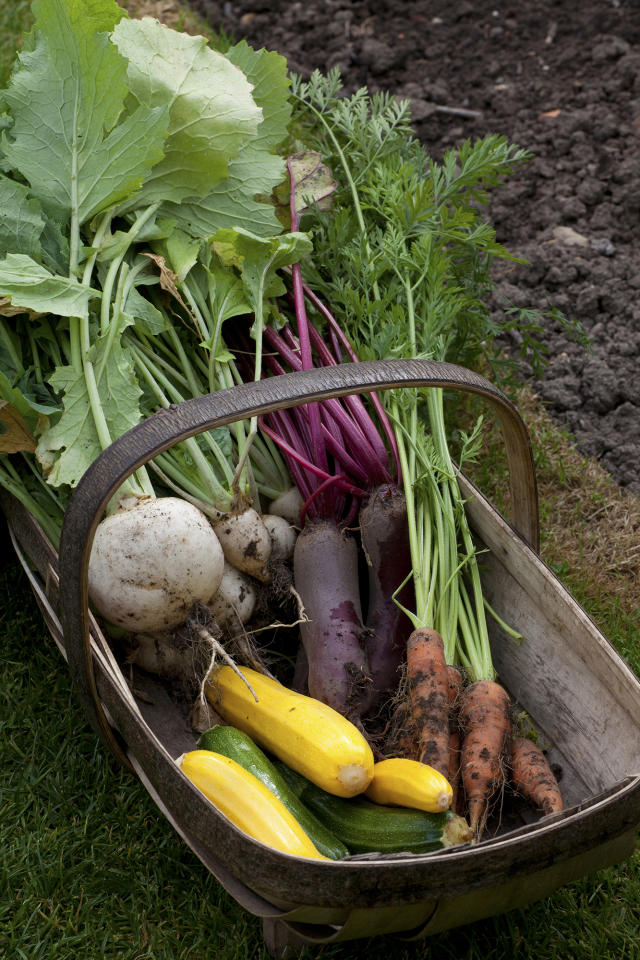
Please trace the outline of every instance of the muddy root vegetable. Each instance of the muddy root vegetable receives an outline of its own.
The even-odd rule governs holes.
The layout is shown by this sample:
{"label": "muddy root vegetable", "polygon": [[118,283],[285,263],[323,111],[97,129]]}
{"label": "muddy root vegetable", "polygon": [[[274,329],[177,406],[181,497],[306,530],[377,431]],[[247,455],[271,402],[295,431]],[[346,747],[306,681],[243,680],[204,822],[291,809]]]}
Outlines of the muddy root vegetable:
{"label": "muddy root vegetable", "polygon": [[256,606],[257,598],[255,583],[246,575],[225,561],[222,578],[218,589],[208,604],[217,622],[222,629],[228,632],[235,632],[251,619]]}
{"label": "muddy root vegetable", "polygon": [[271,541],[270,561],[288,561],[293,557],[293,553],[297,536],[297,531],[291,523],[283,517],[273,514],[262,515],[262,519],[269,533]]}
{"label": "muddy root vegetable", "polygon": [[559,786],[544,754],[538,745],[526,738],[518,738],[513,740],[511,747],[511,783],[516,791],[546,815],[561,811],[564,806]]}
{"label": "muddy root vegetable", "polygon": [[264,582],[268,580],[267,566],[271,551],[271,538],[260,515],[251,507],[238,512],[231,512],[214,524],[214,530],[220,542],[226,560],[237,569]]}
{"label": "muddy root vegetable", "polygon": [[301,597],[308,620],[301,625],[301,638],[308,658],[308,689],[310,695],[352,719],[360,717],[366,708],[371,689],[364,644],[358,577],[358,553],[355,541],[331,522],[320,521],[307,524],[297,538],[294,554],[294,582]]}
{"label": "muddy root vegetable", "polygon": [[193,644],[176,632],[172,633],[168,632],[161,632],[150,634],[134,633],[127,644],[127,663],[134,664],[149,673],[171,680],[182,677],[186,686],[189,682],[193,668],[194,651]]}
{"label": "muddy root vegetable", "polygon": [[154,632],[172,629],[185,620],[194,604],[208,601],[222,580],[224,559],[221,546],[208,520],[197,508],[180,498],[164,497],[139,501],[135,506],[107,517],[97,527],[89,567],[89,592],[91,601],[101,615],[121,628],[133,632]]}
{"label": "muddy root vegetable", "polygon": [[437,770],[446,777],[449,772],[449,682],[442,638],[437,631],[420,627],[412,632],[407,642],[407,675],[410,710],[410,722],[416,743],[417,759]]}
{"label": "muddy root vegetable", "polygon": [[479,680],[466,688],[462,695],[460,709],[460,722],[463,733],[461,756],[461,775],[467,801],[470,825],[477,840],[481,837],[485,827],[490,801],[503,787],[510,743],[511,711],[509,696],[502,686],[492,680]]}
{"label": "muddy root vegetable", "polygon": [[[397,687],[399,678],[398,672],[405,652],[407,638],[411,630],[410,622],[393,598],[394,594],[411,572],[406,503],[404,495],[398,487],[391,484],[384,484],[373,491],[359,513],[361,540],[368,567],[369,599],[365,624],[370,631],[368,659],[373,688],[373,706],[377,706],[384,695]],[[400,600],[406,607],[408,598],[401,595]],[[402,593],[411,592],[408,586]]]}

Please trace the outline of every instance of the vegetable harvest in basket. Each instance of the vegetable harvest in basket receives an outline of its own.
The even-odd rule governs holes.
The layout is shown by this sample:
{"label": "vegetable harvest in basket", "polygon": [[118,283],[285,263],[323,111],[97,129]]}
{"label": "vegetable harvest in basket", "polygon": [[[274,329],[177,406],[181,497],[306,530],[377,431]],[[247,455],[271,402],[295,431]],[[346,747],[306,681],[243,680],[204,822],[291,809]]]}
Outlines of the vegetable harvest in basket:
{"label": "vegetable harvest in basket", "polygon": [[[66,501],[88,466],[116,438],[160,408],[264,376],[351,360],[417,356],[475,363],[495,334],[485,305],[491,258],[508,256],[478,212],[479,202],[526,155],[493,135],[448,153],[438,166],[411,135],[406,105],[384,95],[341,97],[337,74],[290,84],[283,57],[239,43],[223,54],[150,18],[131,20],[113,0],[34,0],[35,24],[2,97],[0,262],[0,484],[31,512],[56,547]],[[89,572],[91,601],[124,659],[174,682],[174,694],[194,703],[194,729],[209,728],[212,683],[218,670],[244,673],[243,690],[256,703],[258,677],[273,675],[341,715],[383,763],[401,757],[455,784],[459,766],[474,835],[479,838],[509,757],[511,721],[507,694],[495,683],[477,558],[455,474],[477,449],[479,426],[463,442],[457,465],[450,454],[442,390],[426,390],[317,403],[201,434],[171,448],[131,476],[114,499],[96,533]],[[496,702],[492,760],[476,716]],[[396,804],[411,791],[394,772],[392,793],[373,789],[372,800]],[[532,763],[518,746],[516,782],[523,793]],[[230,776],[233,764],[206,762],[207,776]],[[561,804],[549,787],[540,807],[551,813]],[[458,704],[461,729],[467,733],[457,760]]]}

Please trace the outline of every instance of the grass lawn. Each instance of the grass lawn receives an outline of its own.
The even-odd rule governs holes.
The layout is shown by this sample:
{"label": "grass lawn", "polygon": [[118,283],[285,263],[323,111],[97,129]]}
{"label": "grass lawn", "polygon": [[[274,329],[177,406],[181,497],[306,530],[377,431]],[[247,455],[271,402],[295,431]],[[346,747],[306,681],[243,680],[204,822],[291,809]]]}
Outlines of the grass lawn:
{"label": "grass lawn", "polygon": [[[259,921],[244,912],[216,883],[157,810],[141,785],[118,767],[96,739],[76,701],[66,665],[46,632],[23,572],[7,545],[0,556],[0,618],[2,641],[0,677],[0,758],[3,773],[0,782],[0,958],[23,960],[253,960],[265,957]],[[524,391],[517,399],[532,432],[540,484],[544,555],[639,675],[640,583],[640,499],[621,493],[594,464],[577,455],[570,442],[545,415],[534,397]],[[527,908],[410,945],[391,938],[349,943],[302,954],[331,960],[384,955],[390,960],[634,960],[640,959],[640,857],[637,853],[628,862],[580,881]],[[19,38],[29,23],[29,4],[0,0],[0,82],[4,82]],[[490,432],[487,436],[488,460],[478,470],[478,481],[505,507],[498,443]],[[170,12],[176,23],[191,23],[179,3],[138,3],[134,7],[140,12]]]}

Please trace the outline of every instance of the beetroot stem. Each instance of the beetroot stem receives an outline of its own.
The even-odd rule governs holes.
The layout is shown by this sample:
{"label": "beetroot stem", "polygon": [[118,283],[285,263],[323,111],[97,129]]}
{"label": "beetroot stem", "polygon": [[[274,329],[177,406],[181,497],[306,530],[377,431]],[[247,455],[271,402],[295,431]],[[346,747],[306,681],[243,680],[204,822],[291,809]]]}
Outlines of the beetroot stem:
{"label": "beetroot stem", "polygon": [[300,512],[301,525],[303,525],[308,511],[310,507],[316,498],[332,486],[348,486],[348,491],[355,496],[365,496],[365,492],[357,488],[350,484],[347,478],[342,475],[337,474],[327,478],[312,492],[303,505]]}
{"label": "beetroot stem", "polygon": [[[305,307],[302,276],[300,264],[296,263],[292,267],[292,278],[294,299],[301,359],[303,369],[313,369],[313,361],[309,333],[309,325]],[[311,445],[314,461],[317,465],[326,469],[328,465],[321,429],[320,407],[317,401],[308,405],[310,422]],[[295,206],[296,196],[295,176],[292,168],[290,159],[287,159],[287,166],[290,183],[290,206],[291,228],[292,232],[299,229],[299,217]]]}
{"label": "beetroot stem", "polygon": [[267,425],[262,422],[261,427],[268,436],[279,446],[302,468],[322,478],[323,484],[323,488],[327,486],[329,481],[335,482],[339,486],[347,492],[356,495],[361,496],[365,496],[365,491],[355,485],[344,475],[331,475],[316,466],[299,452],[300,451],[286,441],[283,437]]}
{"label": "beetroot stem", "polygon": [[[302,284],[304,294],[318,311],[323,315],[329,324],[331,333],[343,347],[350,359],[354,362],[360,362],[350,342],[340,327],[337,321],[331,312],[315,293],[305,284]],[[398,447],[394,431],[380,399],[374,392],[370,394],[372,404],[379,419],[393,458],[397,482],[400,483],[402,474]]]}

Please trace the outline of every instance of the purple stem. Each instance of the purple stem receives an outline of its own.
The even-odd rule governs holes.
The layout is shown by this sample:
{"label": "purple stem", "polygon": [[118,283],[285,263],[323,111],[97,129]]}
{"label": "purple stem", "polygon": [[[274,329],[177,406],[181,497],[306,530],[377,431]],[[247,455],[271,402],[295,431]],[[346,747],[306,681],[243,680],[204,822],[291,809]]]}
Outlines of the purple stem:
{"label": "purple stem", "polygon": [[[302,361],[299,354],[288,344],[280,333],[271,327],[265,327],[265,338],[268,344],[276,349],[280,355],[287,363],[293,371],[303,370]],[[284,372],[284,368],[280,368],[280,372]]]}
{"label": "purple stem", "polygon": [[[377,458],[382,468],[378,468],[374,483],[380,483],[392,479],[387,467],[388,453],[379,435],[377,427],[373,423],[360,396],[356,395],[348,395],[342,398],[345,406],[351,413],[353,419],[362,429],[361,443],[366,444],[371,448],[371,458]],[[337,341],[333,337],[334,354],[330,351],[319,333],[313,325],[309,325],[310,342],[324,366],[337,365],[341,361],[335,357],[340,353]],[[297,350],[297,346],[289,329],[287,337],[293,350]],[[293,359],[290,352],[285,358],[293,365]],[[335,333],[334,328],[330,327],[330,334]],[[301,369],[301,364],[293,369]],[[286,356],[283,348],[282,355]]]}
{"label": "purple stem", "polygon": [[[327,478],[316,488],[312,492],[303,505],[300,512],[301,525],[303,525],[307,515],[315,500],[319,498],[324,492],[332,486],[346,486],[348,483],[347,491],[358,497],[362,497],[366,496],[366,491],[360,490],[349,483],[348,478],[340,474],[336,474]],[[332,517],[325,517],[324,519],[333,522]],[[318,511],[310,511],[314,513]],[[343,513],[341,508],[340,513]]]}
{"label": "purple stem", "polygon": [[[360,396],[356,395],[348,395],[342,398],[345,405],[360,428],[362,445],[367,445],[370,451],[369,457],[377,464],[373,469],[378,476],[374,477],[372,471],[372,482],[376,484],[392,479],[387,468],[388,458],[388,453],[379,435],[377,428],[371,419]],[[328,349],[317,330],[311,326],[310,333],[312,343],[324,365],[337,365],[337,361]]]}
{"label": "purple stem", "polygon": [[[320,299],[307,285],[303,283],[303,290],[304,294],[329,323],[330,333],[344,349],[347,354],[353,362],[360,362],[352,346],[331,312]],[[396,472],[396,481],[400,483],[401,469],[397,444],[395,435],[380,399],[376,394],[371,393],[371,400],[382,425],[383,430],[392,453]]]}
{"label": "purple stem", "polygon": [[329,421],[334,421],[346,439],[345,446],[349,447],[357,456],[363,468],[370,478],[369,485],[374,485],[390,478],[388,473],[370,445],[357,424],[350,418],[348,414],[337,401],[327,400],[323,419],[329,428]]}
{"label": "purple stem", "polygon": [[[303,369],[313,369],[313,364],[311,346],[309,338],[309,327],[304,298],[302,274],[300,264],[296,263],[292,267],[292,274],[293,290],[301,359]],[[310,421],[311,448],[313,453],[313,459],[316,464],[326,469],[328,465],[321,429],[320,405],[315,402],[308,405]],[[295,207],[296,191],[295,177],[292,169],[290,160],[286,160],[290,184],[290,208],[291,228],[292,232],[298,230],[299,224],[299,218]]]}
{"label": "purple stem", "polygon": [[[291,457],[297,466],[303,471],[307,471],[322,479],[323,487],[333,482],[346,492],[361,497],[366,495],[366,490],[358,487],[347,476],[339,474],[329,474],[317,467],[300,452],[300,445],[292,435],[296,431],[287,429],[291,424],[284,423],[288,418],[280,416],[279,432],[274,430],[265,423],[261,423],[261,429]],[[311,496],[314,491],[305,478],[303,492]],[[283,437],[284,432],[289,434],[288,440]],[[298,441],[301,436],[297,435]]]}
{"label": "purple stem", "polygon": [[270,427],[263,421],[265,432],[282,447],[287,447],[287,453],[293,481],[299,488],[303,498],[309,495],[313,488],[313,483],[310,474],[315,467],[310,463],[305,443],[299,432],[293,419],[283,410],[270,415],[270,419],[275,426]]}
{"label": "purple stem", "polygon": [[[320,412],[321,419],[334,436],[337,442],[346,445],[341,437],[336,435],[328,421],[333,419],[346,440],[350,448],[357,451],[359,459],[370,478],[370,483],[375,485],[392,479],[386,467],[388,455],[375,427],[358,396],[348,396],[343,398],[344,402],[353,401],[349,405],[352,414],[351,418],[337,399],[327,399],[322,405]],[[265,341],[276,349],[293,370],[302,370],[302,363],[299,356],[285,341],[284,336],[288,339],[293,335],[290,330],[280,333],[267,326],[264,332]],[[336,361],[330,354],[317,331],[311,326],[309,330],[313,346],[325,365],[336,365]],[[270,357],[265,359],[274,372],[281,373],[283,369],[277,360]],[[330,450],[335,454],[335,446]]]}
{"label": "purple stem", "polygon": [[364,486],[369,488],[370,482],[370,477],[364,469],[346,452],[345,445],[339,441],[330,433],[326,427],[322,427],[325,431],[325,440],[328,450],[334,457],[344,471],[355,480]]}

